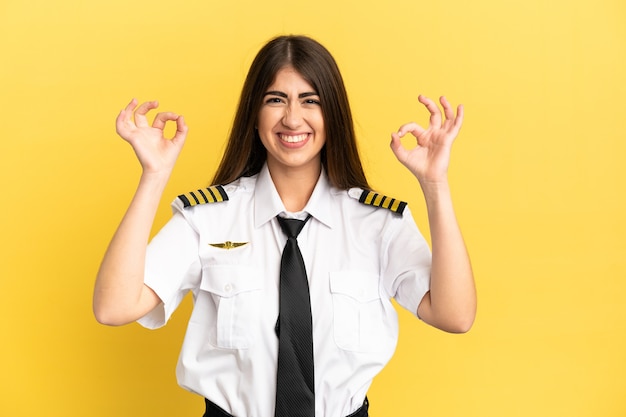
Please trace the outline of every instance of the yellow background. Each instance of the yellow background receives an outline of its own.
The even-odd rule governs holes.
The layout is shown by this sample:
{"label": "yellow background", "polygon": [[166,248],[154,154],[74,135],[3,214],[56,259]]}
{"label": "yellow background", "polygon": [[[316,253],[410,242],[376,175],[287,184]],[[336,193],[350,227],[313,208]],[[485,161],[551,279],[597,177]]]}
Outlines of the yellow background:
{"label": "yellow background", "polygon": [[246,70],[261,44],[278,33],[305,33],[328,46],[342,69],[352,103],[367,173],[374,187],[410,202],[419,225],[426,231],[423,200],[416,183],[388,149],[389,133],[406,121],[427,122],[427,115],[415,99],[420,92],[433,97],[443,94],[466,105],[466,121],[454,151],[450,176],[458,214],[472,257],[479,293],[479,315],[469,335],[450,335],[431,329],[402,312],[400,344],[394,358],[370,390],[371,416],[626,416],[626,246],[625,197],[626,5],[623,0],[464,0],[316,1],[159,1],[1,0],[0,5],[0,207],[1,258],[0,267],[0,416],[201,416],[203,400],[176,387],[174,368],[191,303],[188,299],[166,328],[152,333],[136,325],[113,329],[96,324],[91,312],[92,287],[101,256],[134,191],[140,170],[130,147],[115,135],[114,118],[131,97],[160,100],[162,108],[184,113],[190,127],[189,137],[158,214],[156,229],[170,217],[169,201],[178,193],[207,184],[219,160]]}

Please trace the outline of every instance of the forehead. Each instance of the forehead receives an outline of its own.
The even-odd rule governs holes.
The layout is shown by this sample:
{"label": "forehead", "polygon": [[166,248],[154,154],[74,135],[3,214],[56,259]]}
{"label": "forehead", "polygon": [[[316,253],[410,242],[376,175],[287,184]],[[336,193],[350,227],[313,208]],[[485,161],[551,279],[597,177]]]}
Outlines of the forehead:
{"label": "forehead", "polygon": [[300,91],[304,90],[309,91],[316,91],[307,80],[296,70],[291,65],[280,69],[276,74],[271,84],[268,87],[266,91],[295,89]]}

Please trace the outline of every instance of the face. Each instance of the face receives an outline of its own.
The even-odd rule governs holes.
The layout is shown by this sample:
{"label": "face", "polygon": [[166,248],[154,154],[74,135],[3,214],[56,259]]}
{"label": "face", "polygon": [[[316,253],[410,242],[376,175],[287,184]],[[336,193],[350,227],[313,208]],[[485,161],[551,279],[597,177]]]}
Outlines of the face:
{"label": "face", "polygon": [[321,151],[325,143],[324,123],[319,95],[301,75],[291,67],[286,67],[278,71],[273,82],[266,90],[259,113],[257,123],[258,132],[262,142],[267,151],[267,159],[268,167],[272,173],[296,170],[318,175],[321,168]]}

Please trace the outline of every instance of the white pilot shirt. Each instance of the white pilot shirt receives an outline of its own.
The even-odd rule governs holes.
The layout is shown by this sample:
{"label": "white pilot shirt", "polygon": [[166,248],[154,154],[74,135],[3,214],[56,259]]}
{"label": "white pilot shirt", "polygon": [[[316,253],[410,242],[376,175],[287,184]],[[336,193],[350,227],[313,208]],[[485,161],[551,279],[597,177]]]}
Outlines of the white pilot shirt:
{"label": "white pilot shirt", "polygon": [[[360,408],[373,378],[391,358],[396,346],[398,334],[397,315],[390,298],[415,314],[422,298],[429,289],[431,258],[430,250],[407,208],[402,215],[358,202],[361,189],[341,190],[332,187],[323,171],[304,212],[287,214],[265,165],[260,173],[252,177],[243,177],[224,187],[229,200],[185,208],[179,199],[173,202],[174,215],[149,244],[146,261],[145,282],[163,302],[139,321],[145,327],[156,328],[164,325],[189,290],[194,294],[194,305],[177,366],[177,379],[182,387],[207,398],[232,415],[240,417],[266,417],[274,414],[278,340],[274,330],[279,311],[279,271],[281,254],[287,239],[275,218],[278,214],[293,217],[312,215],[297,238],[305,263],[309,281],[313,322],[315,377],[315,416],[344,417]],[[211,246],[225,242],[246,243],[230,249]]]}

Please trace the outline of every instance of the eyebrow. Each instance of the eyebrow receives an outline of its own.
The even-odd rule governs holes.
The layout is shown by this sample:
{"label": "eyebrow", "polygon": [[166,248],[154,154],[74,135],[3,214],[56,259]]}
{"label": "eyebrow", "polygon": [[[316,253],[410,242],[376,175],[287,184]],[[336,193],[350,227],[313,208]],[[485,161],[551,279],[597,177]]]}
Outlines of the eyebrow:
{"label": "eyebrow", "polygon": [[[269,91],[264,94],[264,96],[271,95],[273,95],[285,98],[288,98],[287,94],[283,92],[279,91]],[[298,95],[298,98],[304,98],[312,96],[318,96],[318,92],[305,92]]]}

